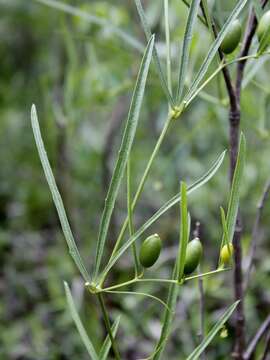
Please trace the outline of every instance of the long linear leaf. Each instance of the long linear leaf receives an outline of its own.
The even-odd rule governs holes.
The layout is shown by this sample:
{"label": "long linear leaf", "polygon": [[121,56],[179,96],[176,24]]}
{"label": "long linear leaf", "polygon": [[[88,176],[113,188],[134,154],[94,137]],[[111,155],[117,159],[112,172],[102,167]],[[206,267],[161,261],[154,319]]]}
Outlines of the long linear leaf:
{"label": "long linear leaf", "polygon": [[187,187],[185,183],[181,181],[181,186],[180,191],[181,195],[180,208],[181,219],[180,224],[179,247],[178,260],[179,262],[178,277],[179,282],[182,278],[183,274],[186,255],[186,250],[188,242],[188,219],[187,198]]}
{"label": "long linear leaf", "polygon": [[230,317],[237,306],[239,302],[239,300],[238,300],[229,307],[220,318],[218,321],[207,335],[200,345],[188,356],[187,360],[194,360],[198,359],[207,346],[208,346],[215,336],[219,331],[228,319]]}
{"label": "long linear leaf", "polygon": [[104,249],[104,247],[111,217],[120,185],[121,181],[123,177],[129,155],[136,131],[140,112],[142,104],[147,77],[151,61],[154,43],[154,34],[149,40],[143,56],[132,98],[128,116],[119,152],[115,167],[110,184],[107,196],[105,200],[105,204],[100,224],[99,232],[96,255],[94,271],[94,278],[96,278],[98,274]]}
{"label": "long linear leaf", "polygon": [[214,42],[212,44],[205,58],[205,59],[193,81],[191,86],[187,94],[186,95],[184,100],[187,101],[191,98],[194,92],[197,88],[201,81],[205,75],[215,55],[219,48],[222,41],[226,35],[232,23],[237,17],[248,1],[249,0],[239,0],[236,6],[235,6],[227,20],[223,26]]}
{"label": "long linear leaf", "polygon": [[64,283],[65,291],[68,305],[72,318],[76,326],[82,340],[86,348],[89,355],[92,360],[98,360],[100,359],[97,354],[91,341],[88,336],[79,316],[77,309],[76,309],[74,301],[69,287],[67,283],[65,281]]}
{"label": "long linear leaf", "polygon": [[[168,87],[163,71],[161,65],[156,47],[155,45],[154,47],[153,54],[153,58],[156,69],[159,76],[161,85],[166,96],[168,101],[173,108],[175,105],[174,99],[173,99]],[[135,0],[135,2],[137,9],[146,38],[149,42],[149,40],[152,35],[150,27],[147,21],[147,19],[143,8],[141,2],[141,0]]]}
{"label": "long linear leaf", "polygon": [[[238,153],[236,165],[233,178],[230,195],[227,213],[226,219],[228,242],[232,242],[234,231],[238,211],[240,194],[240,189],[242,181],[244,169],[245,160],[246,146],[246,141],[243,133],[241,133]],[[222,247],[225,242],[225,234],[223,234],[222,241]]]}
{"label": "long linear leaf", "polygon": [[184,37],[182,49],[182,55],[180,58],[181,63],[180,64],[178,83],[177,91],[176,96],[176,103],[179,104],[181,99],[182,94],[184,87],[185,79],[187,71],[189,56],[192,38],[194,27],[196,20],[200,3],[200,0],[192,0],[189,11]]}
{"label": "long linear leaf", "polygon": [[34,136],[38,152],[40,159],[52,196],[59,218],[64,235],[71,255],[85,281],[90,281],[90,277],[83,262],[77,247],[69,224],[63,203],[61,196],[58,190],[52,170],[48,159],[42,138],[39,125],[36,109],[35,105],[33,103],[31,110],[31,122]]}
{"label": "long linear leaf", "polygon": [[[160,337],[155,348],[153,360],[159,360],[164,350],[170,333],[171,327],[172,322],[176,307],[177,303],[177,299],[179,291],[179,287],[178,284],[173,284],[171,283],[169,288],[167,300],[167,307],[172,310],[169,313],[166,308],[164,316],[163,325],[161,330]],[[181,253],[179,250],[177,257],[175,261],[174,267],[172,275],[172,279],[180,281],[179,273],[180,265]],[[185,223],[186,239],[188,239],[190,235],[190,218],[187,212],[187,203],[184,208],[181,204],[181,211],[186,212],[184,221]],[[182,196],[185,197],[187,196],[185,185],[181,189],[183,193]]]}
{"label": "long linear leaf", "polygon": [[[111,348],[111,341],[109,337],[109,335],[107,335],[101,348],[99,354],[99,360],[106,360],[108,356],[110,348]],[[114,338],[115,338],[119,325],[121,316],[118,316],[112,326],[112,333]]]}
{"label": "long linear leaf", "polygon": [[113,33],[126,42],[130,46],[135,49],[143,53],[144,49],[143,45],[139,41],[129,34],[123,30],[109,23],[109,21],[103,19],[95,15],[90,14],[75,7],[71,5],[55,0],[34,0],[40,3],[53,8],[64,12],[83,19],[89,22],[97,25],[107,29],[112,33]]}
{"label": "long linear leaf", "polygon": [[[132,244],[135,241],[160,217],[172,207],[178,203],[182,196],[178,193],[160,208],[142,227],[138,229],[134,235],[127,240],[119,249],[108,263],[102,272],[100,278],[104,277],[120,257]],[[210,180],[214,175],[217,171],[221,165],[224,159],[226,151],[224,151],[218,158],[212,167],[198,180],[188,187],[187,192],[188,195],[202,186]]]}

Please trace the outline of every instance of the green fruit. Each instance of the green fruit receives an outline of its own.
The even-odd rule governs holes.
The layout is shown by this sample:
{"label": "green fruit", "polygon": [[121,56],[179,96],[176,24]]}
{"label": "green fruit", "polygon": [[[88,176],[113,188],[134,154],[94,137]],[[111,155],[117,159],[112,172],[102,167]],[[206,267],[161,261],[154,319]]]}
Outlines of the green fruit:
{"label": "green fruit", "polygon": [[228,32],[227,33],[220,46],[220,50],[221,49],[223,53],[228,54],[232,53],[236,48],[238,45],[241,38],[242,33],[241,24],[239,20],[234,20],[236,21],[233,21]]}
{"label": "green fruit", "polygon": [[221,250],[220,257],[222,263],[225,264],[229,263],[234,249],[232,243],[229,243],[229,250],[227,245],[224,245]]}
{"label": "green fruit", "polygon": [[197,267],[200,261],[202,255],[203,249],[200,240],[196,238],[194,239],[188,243],[186,251],[186,256],[184,268],[184,274],[187,275],[191,274]]}
{"label": "green fruit", "polygon": [[265,42],[265,47],[267,47],[270,41],[270,10],[266,12],[261,18],[258,25],[257,30],[258,40],[259,38],[260,43]]}
{"label": "green fruit", "polygon": [[159,256],[161,251],[162,243],[160,238],[158,234],[153,234],[143,241],[142,245],[141,246],[139,257],[141,265],[146,268],[151,267],[157,260]]}

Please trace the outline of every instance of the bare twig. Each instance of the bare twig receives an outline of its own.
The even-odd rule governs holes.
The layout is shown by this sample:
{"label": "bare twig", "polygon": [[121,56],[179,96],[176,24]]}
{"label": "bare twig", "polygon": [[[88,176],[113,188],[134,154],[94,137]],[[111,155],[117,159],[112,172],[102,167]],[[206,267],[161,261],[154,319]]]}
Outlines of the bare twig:
{"label": "bare twig", "polygon": [[270,315],[268,315],[264,322],[262,324],[259,328],[251,341],[248,346],[247,349],[244,353],[243,359],[246,360],[250,360],[257,346],[257,345],[263,336],[269,331],[270,327]]}
{"label": "bare twig", "polygon": [[266,183],[264,189],[264,190],[257,207],[257,211],[255,221],[253,227],[251,239],[251,244],[250,253],[248,261],[245,279],[244,292],[246,293],[249,284],[251,272],[253,267],[253,264],[255,257],[257,245],[259,234],[259,229],[260,221],[265,203],[267,198],[270,191],[270,178]]}

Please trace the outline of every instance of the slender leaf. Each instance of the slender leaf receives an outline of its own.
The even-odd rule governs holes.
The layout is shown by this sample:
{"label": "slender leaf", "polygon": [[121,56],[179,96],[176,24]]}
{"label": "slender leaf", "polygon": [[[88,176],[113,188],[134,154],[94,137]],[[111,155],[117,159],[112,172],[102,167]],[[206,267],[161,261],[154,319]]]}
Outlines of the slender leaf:
{"label": "slender leaf", "polygon": [[192,0],[190,6],[184,37],[182,48],[182,54],[180,58],[180,67],[179,74],[177,91],[176,96],[176,103],[178,104],[180,103],[183,90],[188,66],[189,56],[194,27],[197,16],[200,3],[200,0]]}
{"label": "slender leaf", "polygon": [[260,0],[252,0],[253,9],[254,9],[257,19],[260,19],[263,14],[263,11],[262,6]]}
{"label": "slender leaf", "polygon": [[114,171],[112,177],[107,196],[105,200],[105,204],[100,224],[99,232],[96,255],[94,271],[94,278],[96,278],[98,274],[104,249],[106,239],[110,221],[113,210],[120,185],[127,163],[137,126],[143,98],[148,73],[151,61],[154,42],[154,34],[149,40],[142,60],[133,94],[126,124]]}
{"label": "slender leaf", "polygon": [[[132,244],[135,241],[158,219],[166,212],[180,201],[181,195],[178,193],[160,208],[142,227],[138,229],[134,235],[130,238],[121,246],[108,263],[100,276],[101,280],[105,276],[112,267],[121,256]],[[194,183],[187,188],[187,194],[191,194],[191,193],[199,188],[209,181],[214,175],[217,171],[223,162],[226,151],[224,151],[219,157],[211,168],[199,179]]]}
{"label": "slender leaf", "polygon": [[[240,189],[242,181],[243,176],[245,159],[246,147],[246,141],[243,133],[241,133],[238,153],[236,165],[233,178],[230,195],[227,214],[226,218],[228,242],[232,242],[237,215],[238,211],[240,194]],[[223,234],[222,243],[222,247],[225,242],[225,234]]]}
{"label": "slender leaf", "polygon": [[[160,358],[165,347],[171,330],[171,325],[175,311],[177,303],[177,299],[179,291],[179,284],[175,284],[171,283],[169,288],[167,300],[167,307],[172,310],[169,312],[166,308],[164,316],[162,328],[159,340],[155,348],[154,357],[153,355],[153,360],[157,360]],[[174,267],[172,275],[172,279],[179,280],[179,269],[180,259],[181,253],[179,252],[175,261]],[[190,233],[190,218],[187,213],[187,206],[185,206],[186,210],[184,209],[186,219],[184,220],[187,234],[186,237],[188,240]],[[181,188],[181,194],[184,198],[187,196],[186,185],[185,183]],[[188,202],[183,199],[186,203]]]}
{"label": "slender leaf", "polygon": [[220,46],[222,41],[226,35],[229,30],[232,23],[237,17],[248,1],[249,0],[239,0],[234,8],[230,14],[230,15],[220,31],[217,37],[213,43],[212,44],[205,58],[205,59],[193,81],[191,86],[184,100],[187,101],[191,98],[193,94],[196,90],[201,81],[205,75],[214,57]]}
{"label": "slender leaf", "polygon": [[186,256],[186,250],[188,242],[188,219],[187,198],[187,187],[185,183],[181,182],[180,192],[181,196],[180,203],[180,213],[181,215],[180,228],[179,244],[178,263],[179,265],[177,277],[179,281],[181,280],[183,276],[185,260]]}
{"label": "slender leaf", "polygon": [[67,283],[65,281],[64,283],[65,291],[68,305],[72,318],[76,326],[82,340],[92,360],[98,360],[100,359],[97,354],[91,341],[88,336],[84,327],[82,323],[76,308],[75,305],[70,289]]}
{"label": "slender leaf", "polygon": [[85,281],[89,281],[90,277],[83,262],[77,247],[70,227],[64,207],[62,199],[57,187],[53,173],[49,162],[41,135],[37,114],[35,105],[33,103],[31,110],[31,122],[34,136],[38,152],[40,159],[52,196],[59,218],[64,235],[69,249],[70,254],[78,268]]}
{"label": "slender leaf", "polygon": [[167,79],[168,87],[171,94],[172,92],[172,82],[171,63],[171,46],[170,33],[169,14],[169,7],[168,0],[164,0],[164,14],[165,28],[166,48],[166,57],[167,75]]}
{"label": "slender leaf", "polygon": [[[159,76],[161,85],[169,103],[171,107],[175,107],[175,103],[169,90],[161,65],[156,47],[157,46],[154,46],[153,53],[153,58],[156,69]],[[152,35],[150,27],[147,21],[145,13],[141,3],[141,0],[135,0],[135,2],[137,9],[146,38],[149,42],[149,40]]]}
{"label": "slender leaf", "polygon": [[199,359],[199,358],[202,353],[211,342],[216,335],[222,327],[232,314],[237,306],[239,302],[239,300],[238,300],[229,307],[220,318],[198,347],[188,356],[187,360],[194,360]]}
{"label": "slender leaf", "polygon": [[222,225],[224,237],[225,243],[228,247],[228,248],[230,252],[229,239],[228,229],[227,227],[226,218],[224,210],[221,206],[220,208],[221,214]]}
{"label": "slender leaf", "polygon": [[142,44],[136,39],[125,31],[111,24],[110,20],[105,20],[95,15],[90,14],[77,8],[73,6],[57,0],[34,0],[40,3],[53,8],[64,12],[83,19],[88,22],[92,23],[107,29],[111,33],[113,33],[126,42],[130,46],[135,49],[143,53],[144,48]]}
{"label": "slender leaf", "polygon": [[[99,360],[106,360],[108,356],[110,348],[111,348],[111,341],[109,335],[107,335],[100,350],[99,355]],[[115,337],[119,326],[120,320],[121,317],[120,317],[119,315],[112,326],[112,333],[115,339]]]}

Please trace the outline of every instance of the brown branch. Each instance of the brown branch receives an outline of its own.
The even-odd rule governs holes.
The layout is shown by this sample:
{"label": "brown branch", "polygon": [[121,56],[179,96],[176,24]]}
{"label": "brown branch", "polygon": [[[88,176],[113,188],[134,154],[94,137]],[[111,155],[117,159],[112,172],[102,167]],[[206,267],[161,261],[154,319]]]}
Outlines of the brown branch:
{"label": "brown branch", "polygon": [[270,315],[268,315],[264,322],[263,322],[259,328],[251,341],[248,346],[247,349],[244,354],[243,359],[246,360],[250,360],[259,342],[264,335],[270,328]]}
{"label": "brown branch", "polygon": [[262,214],[265,203],[267,198],[270,191],[270,178],[266,183],[264,189],[264,190],[257,207],[257,211],[255,221],[253,227],[251,239],[251,245],[250,254],[246,271],[244,291],[246,293],[249,284],[251,272],[252,270],[256,252],[258,239],[259,235],[259,227]]}
{"label": "brown branch", "polygon": [[[235,231],[233,239],[234,251],[234,261],[235,265],[234,270],[234,288],[235,300],[241,300],[236,310],[235,339],[235,343],[233,357],[238,360],[242,360],[245,346],[245,320],[243,298],[244,298],[242,272],[242,253],[241,238],[242,228],[241,224],[240,213],[238,212]],[[229,114],[230,134],[230,179],[232,183],[232,180],[236,164],[239,140],[240,124],[240,103],[242,83],[246,61],[240,61],[237,66],[236,74],[235,93],[237,106],[233,107],[231,106]],[[248,20],[240,53],[240,57],[248,55],[252,40],[256,30],[257,24],[257,20],[252,6],[250,9]],[[262,6],[264,7],[268,0],[262,0]]]}

